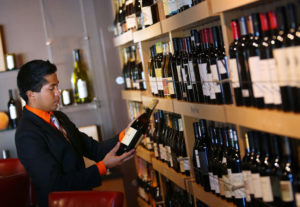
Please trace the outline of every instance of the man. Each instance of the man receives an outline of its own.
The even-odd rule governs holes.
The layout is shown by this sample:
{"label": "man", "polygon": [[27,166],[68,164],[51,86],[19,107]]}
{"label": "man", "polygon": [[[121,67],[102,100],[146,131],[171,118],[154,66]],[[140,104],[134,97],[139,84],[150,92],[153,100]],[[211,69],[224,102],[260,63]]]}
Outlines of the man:
{"label": "man", "polygon": [[[39,60],[33,60],[22,66],[17,77],[17,82],[21,97],[25,100],[26,104],[15,135],[15,140],[18,156],[32,180],[35,190],[39,206],[41,207],[48,206],[48,194],[53,191],[90,190],[95,187],[101,185],[101,175],[106,174],[106,169],[118,166],[134,156],[134,150],[119,156],[115,154],[119,147],[118,136],[113,138],[99,143],[85,134],[80,132],[77,128],[68,118],[65,114],[59,111],[55,111],[58,106],[60,93],[58,86],[59,83],[56,72],[56,66],[47,61]],[[84,167],[83,155],[98,163],[88,168]]]}

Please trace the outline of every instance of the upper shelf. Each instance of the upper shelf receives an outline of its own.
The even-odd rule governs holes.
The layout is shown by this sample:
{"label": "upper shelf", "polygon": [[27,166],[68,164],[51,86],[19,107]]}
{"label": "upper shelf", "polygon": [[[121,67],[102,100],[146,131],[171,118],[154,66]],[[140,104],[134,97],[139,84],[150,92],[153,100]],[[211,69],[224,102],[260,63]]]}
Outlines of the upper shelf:
{"label": "upper shelf", "polygon": [[149,163],[153,162],[152,161],[153,156],[154,158],[154,153],[146,149],[141,146],[138,146],[136,150],[136,156],[140,157],[141,158]]}
{"label": "upper shelf", "polygon": [[133,41],[133,34],[132,30],[130,30],[114,38],[114,45],[117,46],[121,46],[132,41]]}
{"label": "upper shelf", "polygon": [[173,100],[171,99],[164,98],[160,98],[152,96],[142,96],[142,101],[144,106],[149,106],[153,99],[158,99],[158,102],[159,100],[157,107],[156,105],[156,109],[157,109],[169,112],[174,112],[173,104]]}
{"label": "upper shelf", "polygon": [[96,100],[94,101],[93,101],[89,103],[79,104],[75,104],[68,106],[60,106],[60,108],[59,109],[65,113],[72,113],[80,111],[92,110],[96,110],[98,106],[98,101]]}
{"label": "upper shelf", "polygon": [[122,98],[126,100],[141,102],[142,102],[142,92],[138,90],[123,90],[122,93]]}
{"label": "upper shelf", "polygon": [[226,106],[225,108],[227,121],[231,123],[246,127],[267,132],[296,138],[300,138],[300,129],[299,125],[300,121],[300,114],[296,114],[291,112],[286,112],[273,110],[263,109],[264,110],[254,108],[246,107]]}
{"label": "upper shelf", "polygon": [[211,11],[209,8],[207,0],[202,2],[182,12],[170,17],[166,19],[161,21],[162,27],[162,32],[164,33],[168,32],[187,26],[192,24],[209,17],[211,16]]}
{"label": "upper shelf", "polygon": [[233,9],[250,4],[256,2],[261,1],[259,0],[211,0],[212,13],[215,14],[229,10]]}
{"label": "upper shelf", "polygon": [[135,43],[147,40],[149,40],[162,34],[161,24],[162,23],[158,22],[157,23],[146,28],[142,30],[137,31],[133,33],[133,40]]}

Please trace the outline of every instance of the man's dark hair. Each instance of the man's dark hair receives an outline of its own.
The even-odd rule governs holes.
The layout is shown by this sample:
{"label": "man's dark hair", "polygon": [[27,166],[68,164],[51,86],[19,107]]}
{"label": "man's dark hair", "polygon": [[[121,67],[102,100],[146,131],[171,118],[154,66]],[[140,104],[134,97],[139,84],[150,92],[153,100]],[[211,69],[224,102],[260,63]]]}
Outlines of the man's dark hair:
{"label": "man's dark hair", "polygon": [[20,95],[26,102],[27,104],[28,98],[26,94],[26,93],[29,89],[30,90],[34,92],[40,92],[41,88],[47,81],[43,78],[47,75],[55,73],[57,70],[56,66],[48,61],[40,60],[33,60],[29,62],[28,62],[21,67],[17,77],[17,83],[20,94]]}

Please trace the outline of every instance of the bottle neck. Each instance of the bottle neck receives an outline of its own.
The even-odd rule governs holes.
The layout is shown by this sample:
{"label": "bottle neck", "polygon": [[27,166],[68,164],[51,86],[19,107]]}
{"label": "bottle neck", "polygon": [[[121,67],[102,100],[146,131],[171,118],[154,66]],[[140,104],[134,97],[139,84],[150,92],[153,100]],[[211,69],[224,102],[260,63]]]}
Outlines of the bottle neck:
{"label": "bottle neck", "polygon": [[247,21],[246,17],[241,17],[239,23],[241,34],[243,36],[247,36],[248,34]]}
{"label": "bottle neck", "polygon": [[277,7],[277,12],[278,20],[279,30],[282,31],[283,34],[287,29],[286,22],[287,22],[285,8],[283,7],[279,7],[278,9]]}
{"label": "bottle neck", "polygon": [[9,89],[9,99],[13,99],[13,96],[12,91],[13,90]]}
{"label": "bottle neck", "polygon": [[253,32],[256,37],[260,37],[261,35],[261,24],[260,26],[261,22],[260,24],[259,14],[257,13],[256,13],[252,15],[251,18],[252,21],[251,22],[249,18],[249,24],[252,24],[253,28]]}
{"label": "bottle neck", "polygon": [[234,40],[239,40],[240,38],[239,28],[238,24],[238,20],[233,20],[231,23],[232,31]]}
{"label": "bottle neck", "polygon": [[270,31],[269,23],[267,17],[268,16],[264,13],[261,13],[260,15],[261,29],[263,33],[263,35],[264,37],[269,36],[269,29]]}
{"label": "bottle neck", "polygon": [[297,26],[297,21],[295,13],[296,13],[295,10],[295,5],[291,3],[289,5],[288,3],[287,9],[288,7],[289,21],[288,19],[289,24],[289,28],[292,29],[296,29],[298,25]]}
{"label": "bottle neck", "polygon": [[249,154],[250,152],[250,148],[248,135],[246,132],[245,137],[245,141],[246,149],[246,153]]}

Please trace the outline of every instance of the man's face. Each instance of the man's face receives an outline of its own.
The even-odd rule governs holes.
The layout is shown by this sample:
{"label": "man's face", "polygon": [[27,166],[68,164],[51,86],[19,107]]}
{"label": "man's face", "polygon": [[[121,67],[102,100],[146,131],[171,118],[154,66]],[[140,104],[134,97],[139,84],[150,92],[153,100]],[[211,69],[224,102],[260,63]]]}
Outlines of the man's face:
{"label": "man's face", "polygon": [[57,109],[57,108],[59,104],[59,98],[60,94],[58,86],[59,83],[56,72],[52,74],[47,75],[43,78],[47,81],[47,83],[43,85],[40,91],[41,92],[33,92],[36,94],[35,103],[35,107],[42,110],[49,112]]}

